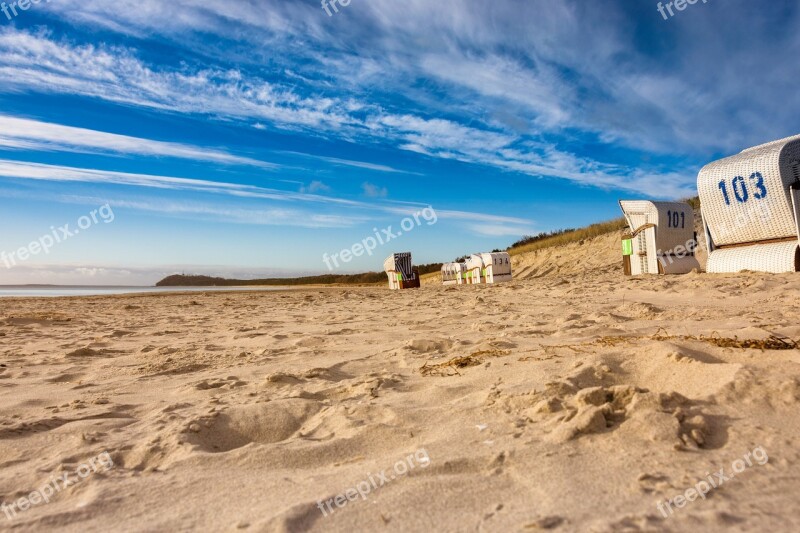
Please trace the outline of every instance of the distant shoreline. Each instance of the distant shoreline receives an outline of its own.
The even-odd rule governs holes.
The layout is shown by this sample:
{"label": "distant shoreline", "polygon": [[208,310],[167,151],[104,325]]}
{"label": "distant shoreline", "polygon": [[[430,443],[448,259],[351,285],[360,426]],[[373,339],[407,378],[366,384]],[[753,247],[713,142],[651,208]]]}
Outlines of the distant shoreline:
{"label": "distant shoreline", "polygon": [[274,292],[319,289],[335,289],[335,286],[316,286],[312,285],[294,286],[285,286],[239,286],[159,287],[150,286],[124,287],[97,286],[93,287],[77,286],[54,286],[46,287],[42,286],[32,287],[28,286],[4,287],[0,286],[0,301],[11,298],[25,299],[30,298],[62,298],[85,297],[113,297],[136,296],[159,296],[177,294],[188,294],[236,292]]}
{"label": "distant shoreline", "polygon": [[158,282],[155,287],[249,287],[276,286],[302,286],[319,285],[323,286],[342,285],[372,285],[385,281],[386,277],[384,273],[371,273],[347,275],[336,275],[332,274],[294,278],[273,278],[250,280],[229,279],[198,275],[172,275]]}

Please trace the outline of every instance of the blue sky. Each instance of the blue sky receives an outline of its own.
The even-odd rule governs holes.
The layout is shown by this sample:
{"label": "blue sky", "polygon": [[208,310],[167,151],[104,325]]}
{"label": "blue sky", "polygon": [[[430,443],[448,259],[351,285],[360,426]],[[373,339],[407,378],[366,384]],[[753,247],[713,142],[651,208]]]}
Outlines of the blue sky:
{"label": "blue sky", "polygon": [[393,251],[413,251],[416,263],[444,261],[469,252],[505,247],[522,235],[618,217],[617,199],[641,197],[677,198],[695,195],[695,175],[705,163],[756,144],[798,133],[800,20],[797,2],[700,1],[665,21],[652,1],[494,0],[355,0],[329,17],[318,0],[170,0],[52,0],[0,20],[0,251],[11,253],[108,203],[115,216],[8,269],[0,262],[0,283],[152,284],[165,275],[179,271],[246,277],[328,272],[321,255],[336,253],[430,205],[437,213],[437,224],[420,226],[335,272],[381,270],[383,258]]}

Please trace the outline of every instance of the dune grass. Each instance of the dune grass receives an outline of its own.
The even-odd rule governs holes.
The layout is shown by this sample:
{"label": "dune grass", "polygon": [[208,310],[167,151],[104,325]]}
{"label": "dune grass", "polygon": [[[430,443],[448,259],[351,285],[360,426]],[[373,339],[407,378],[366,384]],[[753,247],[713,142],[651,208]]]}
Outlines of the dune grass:
{"label": "dune grass", "polygon": [[[558,232],[555,235],[539,239],[522,245],[510,247],[507,251],[513,256],[519,255],[557,246],[562,246],[567,244],[579,242],[610,233],[620,231],[628,227],[627,223],[624,217],[608,221],[593,224],[583,228]],[[699,211],[700,207],[700,201],[698,196],[681,200],[690,204],[695,211]]]}
{"label": "dune grass", "polygon": [[619,219],[598,223],[582,228],[565,232],[557,235],[539,240],[534,242],[511,248],[508,251],[511,256],[519,255],[557,246],[561,246],[586,240],[620,230],[628,226],[624,218],[620,217]]}

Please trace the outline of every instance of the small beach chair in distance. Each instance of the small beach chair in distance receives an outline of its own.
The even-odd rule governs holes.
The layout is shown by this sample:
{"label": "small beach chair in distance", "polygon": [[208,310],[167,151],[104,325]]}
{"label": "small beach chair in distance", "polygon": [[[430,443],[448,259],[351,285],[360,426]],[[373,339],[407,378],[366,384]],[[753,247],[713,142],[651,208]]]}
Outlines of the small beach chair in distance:
{"label": "small beach chair in distance", "polygon": [[485,263],[481,254],[472,254],[465,260],[466,272],[465,280],[466,284],[482,284],[485,280],[484,276],[485,274]]}
{"label": "small beach chair in distance", "polygon": [[512,268],[510,256],[507,252],[494,252],[492,253],[484,253],[480,254],[484,265],[482,273],[482,278],[484,283],[491,284],[510,281],[512,280]]}
{"label": "small beach chair in distance", "polygon": [[442,264],[441,272],[443,285],[451,285],[462,284],[464,275],[466,271],[466,267],[464,263],[456,262]]}
{"label": "small beach chair in distance", "polygon": [[395,290],[407,289],[420,287],[420,281],[419,270],[413,266],[412,256],[409,251],[404,253],[397,253],[393,254],[386,259],[384,263],[384,269],[388,277],[390,289]]}
{"label": "small beach chair in distance", "polygon": [[701,267],[694,254],[697,242],[694,230],[694,210],[689,204],[681,202],[658,202],[641,200],[623,201],[618,202],[631,229],[623,236],[624,271],[626,275],[657,274],[685,274]]}
{"label": "small beach chair in distance", "polygon": [[800,135],[749,148],[738,154],[706,165],[698,174],[698,187],[704,229],[708,244],[709,256],[706,271],[712,273],[734,273],[746,270],[762,272],[780,273],[800,271],[800,156]]}

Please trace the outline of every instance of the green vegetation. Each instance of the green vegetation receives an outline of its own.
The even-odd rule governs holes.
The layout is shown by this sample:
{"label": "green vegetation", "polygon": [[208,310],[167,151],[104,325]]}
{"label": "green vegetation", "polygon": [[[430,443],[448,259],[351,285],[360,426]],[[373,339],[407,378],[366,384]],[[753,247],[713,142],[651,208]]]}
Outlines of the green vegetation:
{"label": "green vegetation", "polygon": [[[291,286],[314,285],[336,285],[340,284],[353,285],[359,285],[382,283],[388,281],[385,272],[369,272],[350,275],[338,274],[332,274],[294,278],[277,278],[246,280],[227,279],[223,278],[199,275],[171,275],[158,282],[155,286],[164,287],[204,287],[215,286],[222,287],[229,286],[233,287],[246,286]],[[442,264],[438,263],[418,266],[421,275],[440,271]]]}
{"label": "green vegetation", "polygon": [[699,197],[695,197],[687,199],[682,200],[690,204],[695,211],[699,211],[701,206],[700,202]]}
{"label": "green vegetation", "polygon": [[420,265],[418,267],[420,275],[423,275],[435,272],[438,273],[440,272],[443,265],[443,263],[431,263],[433,264]]}
{"label": "green vegetation", "polygon": [[610,221],[598,223],[581,229],[563,230],[556,231],[549,234],[541,234],[537,236],[524,238],[513,245],[507,250],[512,256],[518,255],[556,246],[561,246],[590,239],[625,228],[627,225],[624,218],[620,218]]}
{"label": "green vegetation", "polygon": [[[623,216],[619,218],[609,221],[598,223],[579,229],[568,229],[558,230],[533,236],[526,236],[509,247],[508,251],[512,256],[532,252],[537,250],[579,242],[627,228],[627,223]],[[700,209],[699,197],[681,200],[688,203],[697,211]]]}
{"label": "green vegetation", "polygon": [[542,232],[537,235],[533,236],[528,235],[524,236],[509,247],[508,250],[521,247],[525,245],[555,237],[571,232],[576,231],[573,227],[569,229],[564,229],[547,232]]}

